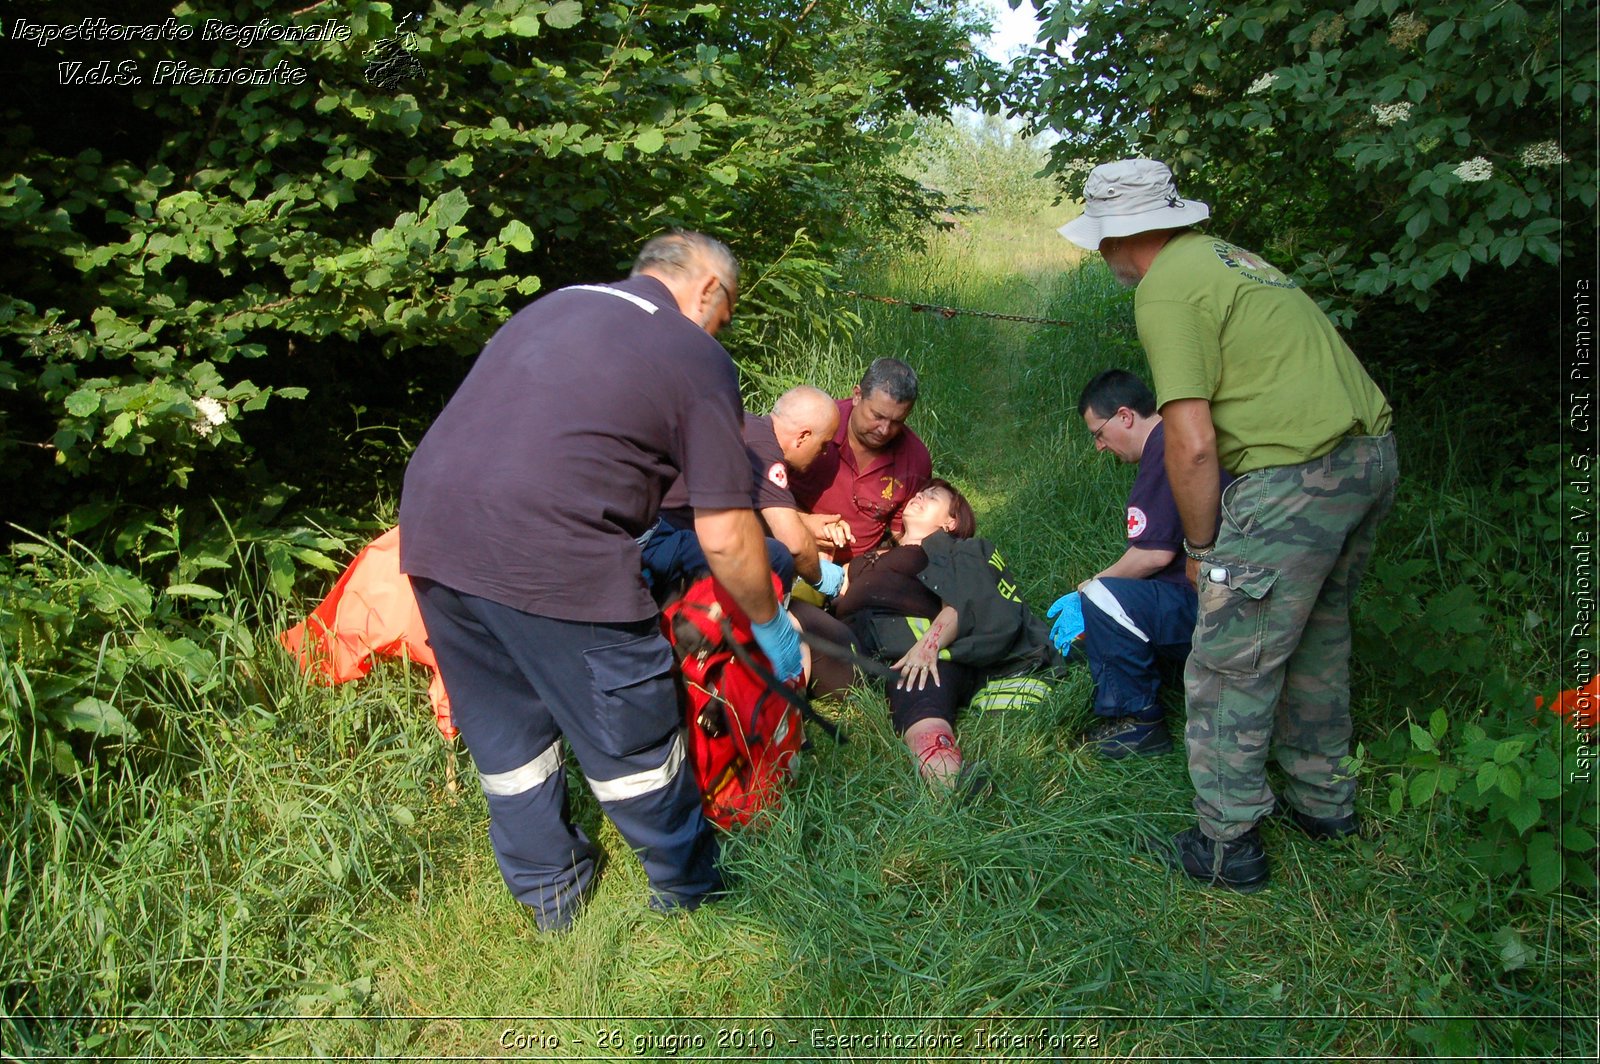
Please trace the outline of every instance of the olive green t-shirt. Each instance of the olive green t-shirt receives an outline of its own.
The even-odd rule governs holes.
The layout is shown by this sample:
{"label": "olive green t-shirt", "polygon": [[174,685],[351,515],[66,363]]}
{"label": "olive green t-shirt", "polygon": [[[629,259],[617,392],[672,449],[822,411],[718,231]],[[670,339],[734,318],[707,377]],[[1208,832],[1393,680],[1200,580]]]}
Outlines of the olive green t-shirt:
{"label": "olive green t-shirt", "polygon": [[1327,317],[1296,282],[1252,253],[1205,234],[1184,231],[1161,249],[1135,292],[1136,325],[1152,371],[1159,406],[1188,397],[1210,400],[1220,465],[1236,475],[1263,468],[1301,463],[1328,453],[1347,435],[1380,435],[1389,431],[1392,415],[1388,403]]}

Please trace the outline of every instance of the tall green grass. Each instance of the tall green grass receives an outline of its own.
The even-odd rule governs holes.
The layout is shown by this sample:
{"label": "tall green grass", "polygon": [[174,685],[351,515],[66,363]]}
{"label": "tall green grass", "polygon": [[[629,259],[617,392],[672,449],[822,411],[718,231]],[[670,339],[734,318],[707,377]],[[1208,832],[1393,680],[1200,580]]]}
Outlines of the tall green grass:
{"label": "tall green grass", "polygon": [[[1181,757],[1109,765],[1081,749],[1090,684],[1080,671],[1036,710],[967,715],[957,726],[965,753],[988,763],[998,793],[967,806],[929,796],[889,725],[882,696],[864,689],[834,708],[850,733],[843,747],[817,735],[793,788],[765,825],[727,838],[723,860],[737,888],[727,901],[671,918],[647,910],[641,867],[578,782],[574,814],[613,856],[596,895],[569,935],[541,937],[504,889],[489,849],[485,803],[474,786],[448,789],[450,765],[472,772],[434,736],[419,677],[393,665],[346,689],[308,687],[270,638],[291,617],[268,593],[244,587],[237,621],[254,636],[248,646],[216,647],[216,673],[168,692],[162,669],[138,677],[128,696],[171,709],[184,767],[152,781],[131,757],[81,779],[13,783],[7,793],[1,1044],[8,1053],[264,1054],[373,1057],[979,1059],[1468,1056],[1479,1058],[1595,1053],[1593,892],[1532,892],[1465,861],[1463,821],[1436,804],[1386,804],[1387,775],[1413,778],[1400,753],[1367,755],[1360,801],[1373,838],[1326,846],[1268,824],[1273,886],[1249,898],[1197,889],[1134,854],[1136,837],[1187,825],[1192,794]],[[770,372],[846,393],[871,357],[895,354],[919,368],[924,390],[911,423],[978,508],[980,533],[1000,543],[1037,611],[1121,552],[1122,505],[1132,470],[1094,452],[1074,405],[1083,382],[1108,365],[1143,371],[1128,294],[1052,232],[1068,212],[975,216],[851,283],[860,291],[913,301],[1070,320],[1070,328],[925,313],[839,296],[835,312],[860,315],[859,329],[790,338]],[[1550,548],[1536,528],[1506,537],[1473,440],[1456,440],[1446,465],[1410,471],[1379,550],[1390,565],[1427,558],[1417,591],[1469,579],[1526,614],[1552,593]],[[1369,649],[1358,664],[1358,737],[1373,746],[1438,707],[1484,722],[1505,715],[1466,671],[1413,676]],[[1554,678],[1549,656],[1512,657],[1533,639],[1495,620],[1480,633],[1484,657],[1533,690]],[[1402,418],[1402,454],[1420,437],[1450,430]],[[11,672],[5,698],[26,702],[26,676]],[[1404,607],[1379,581],[1373,601]]]}
{"label": "tall green grass", "polygon": [[[290,621],[285,605],[246,580],[236,584],[229,611],[210,613],[205,628],[174,639],[135,604],[114,609],[105,633],[88,648],[99,661],[44,664],[41,649],[7,644],[0,737],[0,851],[4,851],[4,894],[0,901],[0,1047],[17,1056],[60,1054],[185,1056],[269,1043],[271,1016],[357,1007],[371,994],[371,973],[358,967],[364,915],[424,890],[434,870],[423,825],[440,814],[446,758],[410,676],[385,669],[366,685],[332,691],[310,687],[272,637]],[[38,704],[47,687],[84,682],[128,723],[128,735],[82,733],[48,727]],[[92,602],[106,568],[80,550],[35,553],[32,577],[68,604]],[[256,569],[249,553],[237,560],[242,574]]]}

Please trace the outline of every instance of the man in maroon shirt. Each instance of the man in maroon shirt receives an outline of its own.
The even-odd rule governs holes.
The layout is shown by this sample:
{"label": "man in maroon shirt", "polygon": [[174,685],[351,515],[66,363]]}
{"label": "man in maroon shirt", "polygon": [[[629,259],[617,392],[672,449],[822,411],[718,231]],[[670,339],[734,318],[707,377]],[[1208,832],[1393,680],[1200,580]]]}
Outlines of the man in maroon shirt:
{"label": "man in maroon shirt", "polygon": [[811,516],[807,523],[819,543],[840,563],[877,546],[887,533],[898,527],[901,508],[932,478],[931,460],[927,447],[905,424],[917,400],[917,376],[908,364],[893,358],[879,358],[871,364],[850,398],[839,401],[840,423],[833,442],[804,474],[791,478],[792,491],[801,509]]}

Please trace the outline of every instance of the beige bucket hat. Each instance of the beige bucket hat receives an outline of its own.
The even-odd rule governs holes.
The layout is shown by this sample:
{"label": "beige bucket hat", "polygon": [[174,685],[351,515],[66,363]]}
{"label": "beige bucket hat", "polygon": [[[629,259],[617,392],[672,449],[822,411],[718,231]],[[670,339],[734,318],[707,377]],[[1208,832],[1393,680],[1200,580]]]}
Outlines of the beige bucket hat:
{"label": "beige bucket hat", "polygon": [[1149,159],[1126,159],[1095,166],[1086,180],[1084,190],[1085,209],[1082,215],[1057,230],[1065,237],[1086,250],[1098,250],[1101,240],[1108,237],[1123,237],[1153,230],[1187,227],[1210,217],[1209,206],[1201,201],[1180,199],[1171,170],[1164,163]]}

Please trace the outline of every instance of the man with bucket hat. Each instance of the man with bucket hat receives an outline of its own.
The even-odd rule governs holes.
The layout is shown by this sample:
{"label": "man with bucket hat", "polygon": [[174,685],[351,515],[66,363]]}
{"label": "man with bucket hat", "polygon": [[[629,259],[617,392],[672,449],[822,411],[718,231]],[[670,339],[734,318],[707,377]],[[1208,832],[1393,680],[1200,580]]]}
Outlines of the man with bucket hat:
{"label": "man with bucket hat", "polygon": [[[1083,249],[1100,251],[1119,282],[1135,288],[1135,323],[1150,366],[1166,433],[1166,467],[1183,528],[1188,575],[1198,584],[1199,612],[1185,675],[1189,771],[1196,790],[1197,826],[1148,845],[1165,863],[1202,882],[1243,892],[1264,888],[1270,873],[1256,823],[1278,804],[1265,776],[1269,754],[1284,771],[1287,821],[1316,840],[1356,834],[1355,782],[1346,769],[1352,727],[1349,701],[1350,609],[1382,518],[1392,503],[1398,470],[1389,404],[1325,315],[1293,279],[1252,253],[1190,228],[1210,216],[1207,204],[1180,197],[1169,169],[1157,160],[1131,159],[1097,166],[1085,182],[1085,213],[1059,230]],[[1220,489],[1218,465],[1239,479]]]}

